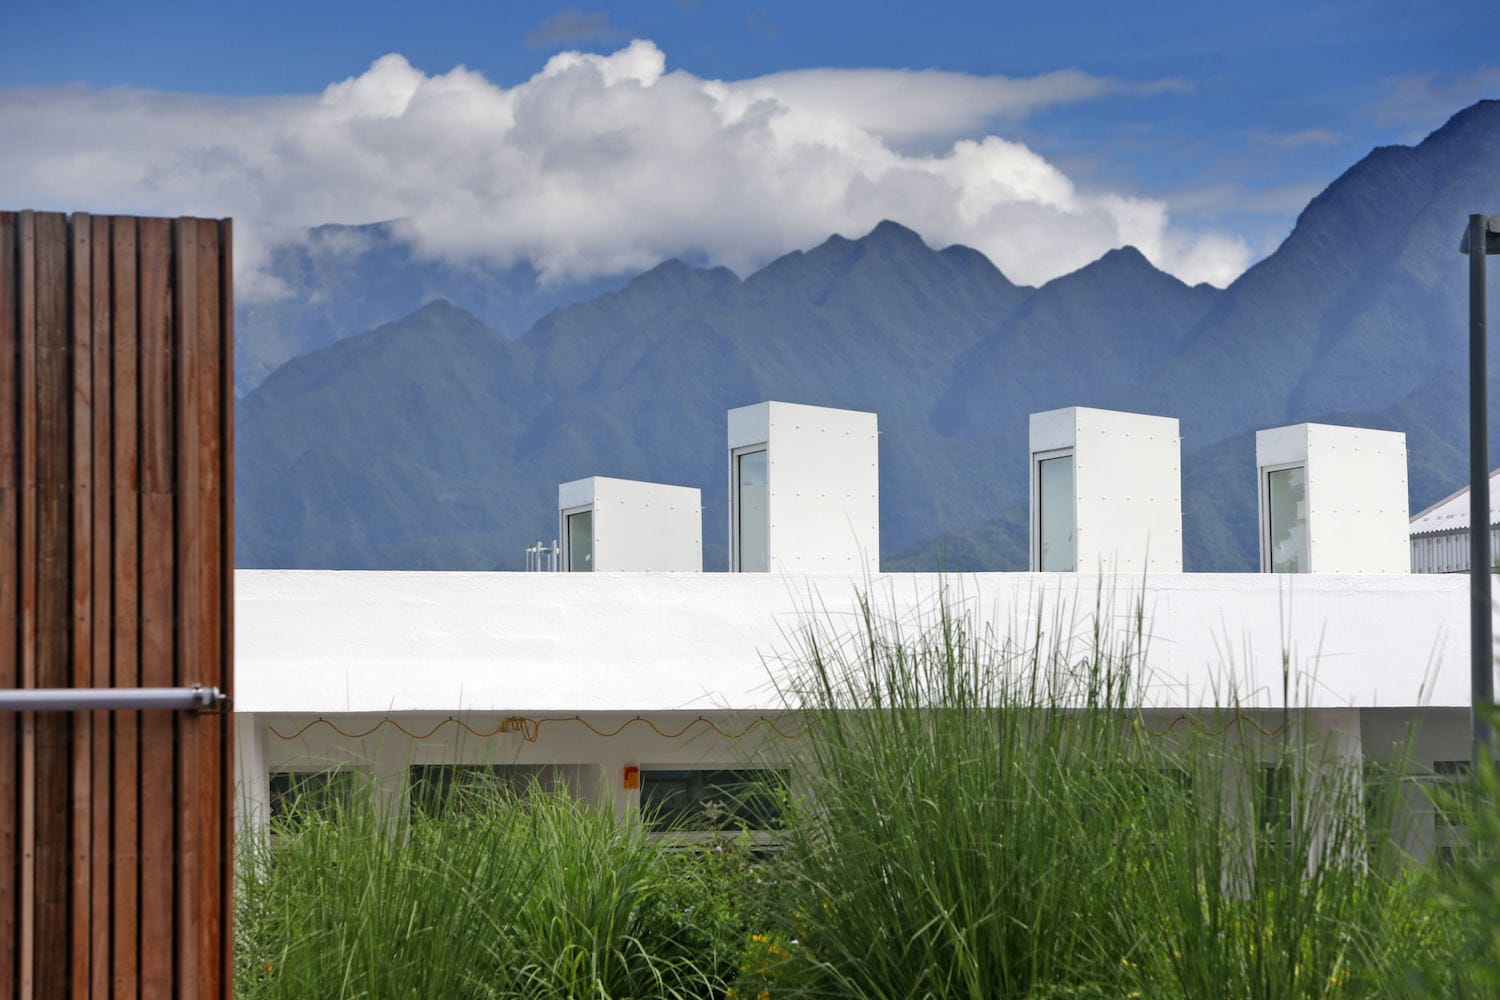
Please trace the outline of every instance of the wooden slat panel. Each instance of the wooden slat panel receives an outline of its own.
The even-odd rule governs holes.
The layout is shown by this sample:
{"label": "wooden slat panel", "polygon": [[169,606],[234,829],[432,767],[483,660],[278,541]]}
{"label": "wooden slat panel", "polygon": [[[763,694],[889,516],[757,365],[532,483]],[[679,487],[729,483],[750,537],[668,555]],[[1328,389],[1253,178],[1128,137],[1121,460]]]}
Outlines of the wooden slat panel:
{"label": "wooden slat panel", "polygon": [[[0,623],[0,685],[99,687],[204,683],[232,691],[232,266],[229,223],[0,213]],[[25,714],[0,721],[0,937],[0,996],[229,996],[232,972],[233,780],[231,720],[214,714],[101,713]]]}
{"label": "wooden slat panel", "polygon": [[[92,525],[92,588],[93,684],[97,687],[113,686],[111,655],[111,514],[112,360],[111,231],[109,218],[95,217],[92,224],[92,360],[93,398],[91,519]],[[110,995],[110,906],[112,795],[112,720],[108,712],[91,713],[90,795],[92,818],[90,833],[89,968],[89,995],[97,1000]]]}
{"label": "wooden slat panel", "polygon": [[[69,523],[68,571],[71,611],[68,626],[70,634],[70,687],[92,687],[93,678],[92,605],[93,373],[92,217],[80,212],[69,220],[69,310],[68,372],[70,388],[70,427],[69,484],[66,493]],[[69,718],[71,733],[72,808],[71,812],[69,976],[70,996],[84,996],[90,984],[92,872],[92,728],[90,713],[79,712]]]}
{"label": "wooden slat panel", "polygon": [[[20,465],[22,481],[20,540],[21,607],[20,652],[22,686],[35,686],[36,673],[37,501],[39,494],[36,481],[36,376],[35,215],[30,212],[21,212],[18,221],[19,279],[18,338],[20,342]],[[21,793],[21,891],[18,903],[19,939],[19,997],[30,1000],[35,987],[36,835],[36,727],[33,713],[21,715],[20,773]]]}
{"label": "wooden slat panel", "polygon": [[[70,477],[70,403],[68,252],[66,220],[60,215],[48,213],[36,215],[37,456],[38,540],[36,684],[43,687],[68,687],[72,679],[70,636],[72,597],[69,581]],[[39,713],[36,723],[36,858],[35,978],[38,997],[66,997],[69,992],[71,789],[71,718],[61,713]]]}
{"label": "wooden slat panel", "polygon": [[[130,218],[114,218],[112,270],[113,354],[112,522],[113,664],[114,683],[122,688],[139,685],[139,503],[137,281],[136,219]],[[122,1000],[139,996],[138,970],[139,830],[138,824],[139,768],[138,739],[140,712],[119,712],[114,716],[112,933],[113,995]]]}
{"label": "wooden slat panel", "polygon": [[[173,425],[171,259],[171,230],[166,220],[142,219],[139,224],[139,288],[141,500],[140,683],[146,686],[170,686],[174,680],[174,557],[171,437]],[[174,811],[176,807],[174,753],[175,727],[171,713],[147,712],[141,716],[140,823],[140,977],[143,997],[171,996],[174,973],[173,925]]]}
{"label": "wooden slat panel", "polygon": [[[19,403],[20,342],[17,333],[18,294],[17,215],[0,211],[0,689],[20,686],[19,523],[19,425],[16,419]],[[20,780],[19,727],[14,713],[0,714],[0,996],[14,997],[20,972],[16,960],[20,945],[18,910],[20,883],[20,841],[19,830]]]}
{"label": "wooden slat panel", "polygon": [[[217,569],[221,586],[219,597],[218,666],[220,690],[234,692],[234,630],[234,418],[233,229],[231,220],[220,222],[219,302],[218,391],[220,425],[217,429],[220,444],[217,473],[220,545]],[[220,914],[221,937],[219,950],[220,996],[233,997],[233,963],[232,959],[235,808],[234,715],[225,713],[219,729],[220,764],[219,801],[220,866],[219,871],[221,891]]]}

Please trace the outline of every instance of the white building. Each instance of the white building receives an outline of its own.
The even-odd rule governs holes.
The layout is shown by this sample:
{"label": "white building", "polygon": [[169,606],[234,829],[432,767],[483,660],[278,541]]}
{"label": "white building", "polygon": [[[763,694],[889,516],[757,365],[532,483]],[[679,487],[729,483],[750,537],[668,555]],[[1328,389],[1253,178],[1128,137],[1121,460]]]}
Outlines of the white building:
{"label": "white building", "polygon": [[[1468,573],[1470,565],[1470,488],[1466,486],[1411,518],[1409,527],[1411,571],[1415,573]],[[1490,524],[1492,557],[1500,557],[1500,492],[1500,469],[1490,473]]]}
{"label": "white building", "polygon": [[[337,772],[365,774],[394,809],[406,809],[423,788],[477,768],[494,781],[534,775],[628,814],[647,801],[694,805],[708,785],[736,779],[753,755],[761,766],[795,753],[799,724],[777,693],[798,670],[798,632],[813,618],[851,637],[860,633],[862,592],[880,613],[908,627],[932,615],[944,596],[998,638],[1087,643],[1096,625],[1117,634],[1134,627],[1139,607],[1146,646],[1139,691],[1145,727],[1169,728],[1181,716],[1221,721],[1227,713],[1273,730],[1289,708],[1307,709],[1305,738],[1324,742],[1352,767],[1410,739],[1417,761],[1435,773],[1451,772],[1469,756],[1468,589],[1463,577],[1370,572],[1366,565],[1304,575],[1189,574],[1152,567],[1175,553],[1156,541],[1181,526],[1175,421],[1099,411],[1067,411],[1078,475],[1067,486],[1105,499],[1123,490],[1109,475],[1130,478],[1129,491],[1152,502],[1097,508],[1072,498],[1076,526],[1092,526],[1094,551],[1116,561],[1111,573],[880,574],[871,567],[876,517],[874,416],[764,403],[732,413],[728,438],[732,486],[758,444],[768,460],[764,496],[770,564],[810,556],[829,571],[700,573],[701,562],[666,572],[611,571],[602,562],[590,573],[480,573],[241,571],[236,574],[236,706],[241,793],[247,821],[263,824],[286,783]],[[598,506],[618,481],[594,479],[560,489],[560,527],[568,534],[570,516]],[[1092,434],[1127,454],[1125,430],[1138,437],[1144,463],[1095,461],[1086,439]],[[1322,508],[1314,532],[1340,533],[1339,517],[1364,515],[1341,503]],[[1066,448],[1033,434],[1032,474]],[[782,517],[798,526],[792,551],[776,550]],[[1429,813],[1415,847],[1431,846],[1439,832]],[[1398,493],[1374,508],[1405,507],[1404,459]],[[649,520],[662,510],[634,502],[620,505]],[[1283,678],[1284,653],[1296,667],[1289,688]],[[1316,443],[1302,455],[1309,468],[1318,462]],[[594,553],[604,552],[601,534],[590,536]]]}

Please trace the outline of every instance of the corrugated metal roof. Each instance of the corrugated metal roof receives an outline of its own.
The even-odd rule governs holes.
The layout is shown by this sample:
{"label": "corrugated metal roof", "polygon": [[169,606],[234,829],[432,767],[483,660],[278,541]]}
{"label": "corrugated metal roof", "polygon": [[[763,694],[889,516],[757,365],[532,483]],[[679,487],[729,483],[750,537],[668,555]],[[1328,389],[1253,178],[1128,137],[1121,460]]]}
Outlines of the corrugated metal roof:
{"label": "corrugated metal roof", "polygon": [[[1412,518],[1410,522],[1410,536],[1439,532],[1468,529],[1470,522],[1469,486],[1466,486]],[[1490,522],[1492,526],[1500,523],[1500,469],[1491,472],[1489,484],[1490,496]]]}

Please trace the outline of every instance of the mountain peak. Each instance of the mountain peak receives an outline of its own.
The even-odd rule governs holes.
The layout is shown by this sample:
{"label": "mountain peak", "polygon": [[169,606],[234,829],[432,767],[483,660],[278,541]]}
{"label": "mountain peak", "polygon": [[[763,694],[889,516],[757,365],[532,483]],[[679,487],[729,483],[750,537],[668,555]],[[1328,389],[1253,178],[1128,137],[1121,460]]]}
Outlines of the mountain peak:
{"label": "mountain peak", "polygon": [[880,221],[867,235],[856,242],[871,244],[906,245],[927,249],[925,240],[915,231],[890,219]]}

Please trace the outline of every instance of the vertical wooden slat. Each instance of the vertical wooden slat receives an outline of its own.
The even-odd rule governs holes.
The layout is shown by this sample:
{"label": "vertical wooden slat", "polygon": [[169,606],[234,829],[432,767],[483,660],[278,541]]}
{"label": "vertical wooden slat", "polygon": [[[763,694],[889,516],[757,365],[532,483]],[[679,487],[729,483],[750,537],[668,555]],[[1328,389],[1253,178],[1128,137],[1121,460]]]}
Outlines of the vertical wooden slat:
{"label": "vertical wooden slat", "polygon": [[[68,376],[70,387],[68,486],[66,491],[69,525],[67,559],[70,605],[70,668],[67,687],[93,686],[92,598],[93,372],[92,217],[80,212],[68,220],[69,253]],[[92,897],[92,732],[91,713],[73,713],[69,720],[72,774],[69,909],[69,995],[85,996],[91,981],[90,908]]]}
{"label": "vertical wooden slat", "polygon": [[[139,294],[141,499],[140,681],[143,686],[171,686],[174,681],[174,564],[172,434],[173,425],[171,259],[171,229],[167,220],[141,219],[139,225]],[[143,997],[171,996],[174,970],[174,811],[176,807],[174,753],[174,720],[168,712],[141,713],[140,796],[140,978]]]}
{"label": "vertical wooden slat", "polygon": [[[18,334],[20,342],[20,463],[22,482],[20,541],[20,653],[22,686],[35,687],[36,675],[37,502],[39,494],[36,478],[36,309],[35,282],[36,260],[35,215],[30,212],[21,212],[18,222],[19,272],[18,293]],[[35,983],[36,857],[36,721],[33,712],[21,715],[21,892],[19,900],[19,996],[24,1000],[33,998]]]}
{"label": "vertical wooden slat", "polygon": [[[0,212],[0,689],[20,686],[19,530],[19,405],[20,342],[17,333],[18,292],[17,217],[13,212]],[[14,997],[18,983],[20,855],[19,819],[20,785],[19,725],[13,712],[0,715],[0,996]]]}
{"label": "vertical wooden slat", "polygon": [[[173,430],[177,504],[174,528],[176,546],[175,585],[177,640],[174,659],[174,682],[179,685],[193,684],[200,623],[198,612],[198,568],[202,560],[199,483],[200,449],[197,418],[201,385],[197,377],[197,331],[199,324],[197,293],[198,220],[181,218],[174,225],[173,282],[174,304],[173,342],[175,405]],[[201,888],[196,877],[204,862],[199,830],[190,803],[199,790],[198,779],[202,753],[200,720],[187,714],[177,717],[176,761],[177,797],[177,982],[183,996],[196,996],[198,990],[196,932]]]}
{"label": "vertical wooden slat", "polygon": [[[95,217],[92,224],[92,362],[93,396],[91,520],[92,524],[92,587],[93,685],[100,688],[113,686],[111,655],[111,565],[110,554],[112,473],[111,466],[112,408],[111,361],[112,351],[111,238],[109,218]],[[110,996],[110,864],[112,856],[111,831],[113,798],[110,768],[112,756],[112,720],[108,712],[94,712],[91,719],[90,800],[92,804],[89,921],[89,995],[96,1000]]]}
{"label": "vertical wooden slat", "polygon": [[[112,520],[113,663],[114,683],[121,687],[139,686],[139,502],[137,284],[136,220],[132,218],[113,219],[112,308],[114,323],[113,357]],[[140,712],[119,712],[114,717],[112,933],[113,992],[120,999],[138,997],[139,847],[138,809],[139,785],[138,739]]]}
{"label": "vertical wooden slat", "polygon": [[[70,630],[73,603],[70,582],[70,410],[68,248],[66,220],[62,215],[48,213],[36,215],[37,462],[38,534],[36,684],[42,687],[67,687],[72,681]],[[69,906],[70,896],[71,786],[70,747],[71,719],[63,713],[39,713],[36,722],[36,867],[35,976],[38,997],[67,997],[71,967]]]}
{"label": "vertical wooden slat", "polygon": [[[219,223],[213,220],[197,221],[196,301],[197,315],[193,338],[190,411],[197,462],[192,490],[196,498],[199,552],[190,569],[194,581],[190,615],[196,623],[187,661],[189,681],[219,686],[220,558],[220,500],[218,481],[221,452],[220,429],[220,342]],[[197,731],[196,807],[191,814],[196,821],[199,857],[192,929],[196,932],[194,964],[200,984],[218,980],[220,940],[224,928],[220,920],[220,900],[224,887],[220,881],[220,811],[215,805],[220,795],[220,732],[223,727],[223,716],[202,714],[188,717],[184,723]]]}
{"label": "vertical wooden slat", "polygon": [[[221,585],[218,606],[218,672],[221,691],[234,692],[234,424],[233,229],[231,219],[220,222],[218,391],[219,408],[218,507],[220,513],[218,574]],[[233,963],[232,959],[235,810],[234,716],[227,712],[222,718],[219,731],[220,763],[219,793],[220,853],[219,877],[221,890],[219,960],[221,997],[233,997]]]}

